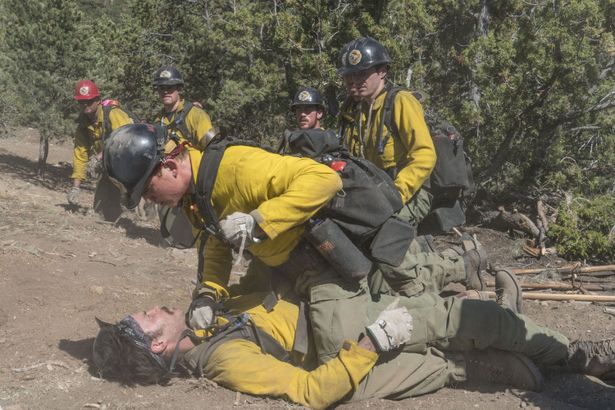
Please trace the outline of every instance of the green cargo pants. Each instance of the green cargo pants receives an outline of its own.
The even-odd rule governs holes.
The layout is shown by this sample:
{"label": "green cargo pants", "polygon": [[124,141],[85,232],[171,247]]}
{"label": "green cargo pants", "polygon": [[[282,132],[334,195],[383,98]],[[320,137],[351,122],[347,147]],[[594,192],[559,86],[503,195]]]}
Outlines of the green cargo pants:
{"label": "green cargo pants", "polygon": [[[414,297],[400,297],[400,304],[407,307],[414,319],[412,340],[403,348],[405,352],[425,353],[430,346],[442,350],[457,352],[490,347],[524,354],[539,364],[552,364],[566,357],[569,340],[556,331],[539,326],[528,318],[503,308],[492,301],[485,301],[454,298],[443,298],[433,292]],[[344,286],[340,283],[331,282],[313,286],[310,291],[310,317],[319,360],[324,362],[334,357],[342,346],[344,339],[349,338],[355,340],[365,327],[375,321],[379,313],[396,298],[390,295],[370,295],[364,281],[355,288]]]}
{"label": "green cargo pants", "polygon": [[[307,243],[301,242],[292,253],[288,261],[274,270],[293,285],[295,293],[310,305],[309,314],[317,351],[323,361],[337,355],[345,339],[355,339],[370,319],[365,308],[371,300],[371,294],[382,297],[379,293],[403,294],[408,296],[420,294],[426,290],[438,292],[447,281],[465,279],[465,271],[460,256],[455,262],[445,261],[442,255],[421,253],[415,254],[407,252],[403,262],[397,267],[382,265],[366,278],[356,280],[343,278]],[[356,319],[347,320],[351,317]]]}

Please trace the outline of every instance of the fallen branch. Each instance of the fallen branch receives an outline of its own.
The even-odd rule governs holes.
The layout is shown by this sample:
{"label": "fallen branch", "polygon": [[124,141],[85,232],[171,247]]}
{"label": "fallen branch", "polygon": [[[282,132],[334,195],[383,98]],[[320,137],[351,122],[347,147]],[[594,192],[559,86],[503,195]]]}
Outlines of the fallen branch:
{"label": "fallen branch", "polygon": [[[578,284],[574,285],[558,282],[542,282],[538,283],[520,283],[520,286],[525,289],[542,289],[565,290],[574,290],[597,291],[611,291],[615,290],[615,286],[603,286],[595,284]],[[495,282],[491,281],[486,281],[485,284],[489,287],[495,287]]]}
{"label": "fallen branch", "polygon": [[[555,293],[533,292],[524,292],[522,295],[524,300],[542,300],[565,301],[569,300],[578,301],[601,302],[615,302],[615,295],[604,295],[582,294],[561,294]],[[496,298],[495,292],[490,291],[481,292],[491,298]]]}
{"label": "fallen branch", "polygon": [[521,231],[529,235],[533,238],[539,238],[540,231],[536,225],[532,222],[530,218],[514,209],[513,213],[506,211],[503,207],[499,207],[497,212],[489,212],[482,215],[481,224],[485,226],[500,230],[514,230]]}
{"label": "fallen branch", "polygon": [[537,268],[515,269],[509,269],[513,274],[518,275],[538,274],[548,270],[556,271],[563,274],[576,273],[581,273],[588,274],[599,272],[604,272],[613,271],[612,275],[615,274],[615,265],[590,266],[582,267],[577,264],[567,266],[555,268]]}

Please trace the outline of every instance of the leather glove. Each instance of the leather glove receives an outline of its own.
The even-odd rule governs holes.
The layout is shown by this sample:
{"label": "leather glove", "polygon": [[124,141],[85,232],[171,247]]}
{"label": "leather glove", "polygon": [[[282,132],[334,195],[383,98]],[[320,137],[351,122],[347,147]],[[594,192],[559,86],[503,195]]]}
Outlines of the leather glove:
{"label": "leather glove", "polygon": [[365,329],[379,352],[386,352],[397,348],[410,340],[413,328],[413,318],[405,307],[397,307],[400,298],[398,298],[384,310],[380,314],[375,322]]}
{"label": "leather glove", "polygon": [[102,174],[103,168],[103,164],[101,159],[97,156],[93,156],[89,161],[87,165],[87,173],[89,177],[95,180],[98,180]]}
{"label": "leather glove", "polygon": [[186,315],[187,316],[186,321],[192,329],[205,329],[213,324],[215,317],[215,310],[218,305],[211,296],[201,295],[194,299],[193,299]]}
{"label": "leather glove", "polygon": [[230,243],[236,247],[241,247],[244,236],[245,238],[244,247],[248,247],[253,244],[261,241],[257,238],[255,238],[254,234],[256,223],[253,217],[248,214],[240,212],[234,212],[226,217],[226,218],[220,221],[220,227],[224,236]]}
{"label": "leather glove", "polygon": [[72,205],[78,205],[79,203],[78,199],[80,192],[80,188],[75,186],[73,186],[67,193],[67,201]]}

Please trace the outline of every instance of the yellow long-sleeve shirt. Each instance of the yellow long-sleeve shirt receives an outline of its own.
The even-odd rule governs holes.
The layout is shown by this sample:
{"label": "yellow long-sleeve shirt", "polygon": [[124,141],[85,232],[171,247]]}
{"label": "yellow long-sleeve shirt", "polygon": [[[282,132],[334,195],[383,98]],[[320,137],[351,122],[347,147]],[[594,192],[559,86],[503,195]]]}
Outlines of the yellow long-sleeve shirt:
{"label": "yellow long-sleeve shirt", "polygon": [[124,125],[133,123],[132,118],[121,108],[116,106],[109,111],[109,120],[112,130],[105,130],[102,102],[98,107],[96,115],[96,122],[92,124],[86,116],[82,115],[77,120],[78,124],[74,139],[73,162],[73,172],[70,179],[85,180],[87,166],[91,153],[97,154],[101,152],[103,147],[102,142],[102,137],[106,131],[110,132]]}
{"label": "yellow long-sleeve shirt", "polygon": [[[183,135],[180,129],[171,125],[170,128],[182,140],[187,140],[196,148],[201,151],[205,148],[207,142],[206,135],[209,132],[213,132],[213,126],[209,115],[202,109],[193,105],[184,119],[186,127],[191,135]],[[169,115],[163,110],[158,113],[156,117],[156,123],[164,126],[168,126],[174,122],[179,112],[183,110],[186,102],[182,99],[178,105],[177,109]]]}
{"label": "yellow long-sleeve shirt", "polygon": [[[252,245],[249,250],[253,256],[269,266],[277,266],[285,262],[300,240],[304,230],[303,224],[334,196],[342,187],[341,179],[335,171],[310,159],[278,155],[259,148],[247,146],[232,146],[227,148],[220,164],[212,196],[212,204],[220,220],[234,212],[252,213],[257,223],[267,236],[262,242]],[[214,289],[217,297],[228,297],[227,287],[232,261],[231,249],[216,238],[210,235],[204,248],[204,261],[202,275],[202,285]],[[184,199],[184,209],[197,228],[200,218],[188,194]],[[189,150],[195,185],[202,154],[196,150]]]}
{"label": "yellow long-sleeve shirt", "polygon": [[[209,379],[230,389],[250,394],[282,397],[305,406],[318,409],[325,408],[339,401],[355,389],[376,363],[379,354],[363,349],[353,342],[348,342],[337,357],[311,371],[308,371],[277,359],[271,355],[263,353],[255,343],[244,339],[234,339],[223,343],[216,348],[203,366],[203,375]],[[274,338],[286,351],[291,352],[297,325],[298,307],[281,299],[272,311],[268,312],[260,305],[247,311],[256,326]],[[183,356],[187,364],[194,369],[200,356],[205,354],[205,345],[199,345]]]}
{"label": "yellow long-sleeve shirt", "polygon": [[435,166],[436,160],[436,152],[424,118],[422,106],[410,92],[406,91],[398,92],[393,103],[392,116],[391,120],[396,125],[397,133],[392,132],[384,125],[382,138],[389,136],[382,155],[378,153],[377,138],[380,127],[384,102],[387,92],[383,91],[371,105],[366,102],[349,107],[349,111],[341,113],[343,118],[352,119],[353,125],[346,128],[343,136],[352,155],[364,157],[382,169],[397,168],[395,183],[404,203],[409,201],[427,179]]}

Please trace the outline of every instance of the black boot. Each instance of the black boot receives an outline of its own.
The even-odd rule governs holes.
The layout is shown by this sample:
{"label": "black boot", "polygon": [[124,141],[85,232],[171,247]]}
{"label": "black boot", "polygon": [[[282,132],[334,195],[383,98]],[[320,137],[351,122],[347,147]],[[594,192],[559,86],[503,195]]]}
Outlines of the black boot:
{"label": "black boot", "polygon": [[568,349],[568,365],[573,371],[606,379],[615,379],[615,338],[599,341],[582,341],[578,340],[571,343]]}
{"label": "black boot", "polygon": [[466,364],[466,373],[468,382],[478,382],[490,384],[499,384],[521,389],[535,391],[541,391],[544,384],[544,379],[540,371],[530,359],[523,355],[512,352],[490,348],[483,350],[472,350],[467,352],[463,352]]}

